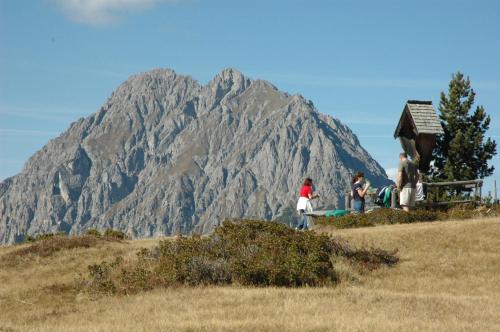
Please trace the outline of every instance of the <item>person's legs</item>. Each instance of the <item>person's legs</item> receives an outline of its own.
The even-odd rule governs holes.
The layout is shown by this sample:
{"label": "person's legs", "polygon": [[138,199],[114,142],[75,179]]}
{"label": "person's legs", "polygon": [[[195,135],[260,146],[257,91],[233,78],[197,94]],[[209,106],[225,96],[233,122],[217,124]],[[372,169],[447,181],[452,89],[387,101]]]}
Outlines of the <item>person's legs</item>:
{"label": "person's legs", "polygon": [[302,209],[298,211],[300,216],[299,222],[296,229],[301,230],[305,227],[307,227],[307,216],[305,216],[305,210],[302,210]]}
{"label": "person's legs", "polygon": [[309,229],[308,216],[304,215],[303,218],[303,223],[304,225],[303,230],[307,230]]}
{"label": "person's legs", "polygon": [[361,214],[363,211],[363,202],[359,200],[354,200],[353,203],[353,212],[356,214]]}
{"label": "person's legs", "polygon": [[405,188],[403,189],[404,193],[404,199],[403,197],[404,202],[404,206],[402,203],[401,205],[404,211],[408,212],[414,208],[415,207],[416,197],[416,189],[414,188]]}
{"label": "person's legs", "polygon": [[400,192],[400,205],[404,211],[409,212],[410,200],[410,188],[402,188],[402,189]]}

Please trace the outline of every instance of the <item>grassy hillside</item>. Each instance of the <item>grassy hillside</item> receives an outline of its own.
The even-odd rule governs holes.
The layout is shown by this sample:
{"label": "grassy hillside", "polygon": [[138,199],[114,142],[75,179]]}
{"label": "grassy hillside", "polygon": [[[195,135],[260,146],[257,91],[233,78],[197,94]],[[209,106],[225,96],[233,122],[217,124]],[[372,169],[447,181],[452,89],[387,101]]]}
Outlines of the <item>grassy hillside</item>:
{"label": "grassy hillside", "polygon": [[336,266],[342,281],[337,287],[302,288],[186,287],[153,291],[130,296],[106,296],[95,299],[65,288],[61,283],[71,284],[82,273],[86,273],[88,265],[119,255],[133,258],[139,248],[152,248],[159,240],[121,241],[101,241],[95,246],[60,251],[50,256],[12,263],[5,259],[16,247],[0,247],[0,331],[79,331],[224,330],[254,331],[259,330],[322,331],[335,330],[472,330],[489,331],[500,330],[500,223],[500,218],[474,220],[380,226],[368,228],[338,230],[325,226],[318,230],[345,237],[353,244],[399,250],[400,263],[394,268],[382,268],[370,273],[364,273],[341,261]]}

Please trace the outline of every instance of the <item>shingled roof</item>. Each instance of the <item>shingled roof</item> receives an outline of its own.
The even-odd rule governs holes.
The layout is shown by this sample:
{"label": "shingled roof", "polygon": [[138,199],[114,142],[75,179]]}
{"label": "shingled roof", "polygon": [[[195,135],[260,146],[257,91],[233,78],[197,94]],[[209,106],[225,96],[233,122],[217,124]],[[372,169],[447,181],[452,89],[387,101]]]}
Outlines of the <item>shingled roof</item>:
{"label": "shingled roof", "polygon": [[405,114],[408,114],[412,121],[412,125],[415,131],[415,135],[424,134],[442,134],[443,130],[440,121],[433,108],[431,101],[424,101],[408,100],[406,104],[403,112],[393,137],[398,137],[404,121],[406,117],[405,118]]}

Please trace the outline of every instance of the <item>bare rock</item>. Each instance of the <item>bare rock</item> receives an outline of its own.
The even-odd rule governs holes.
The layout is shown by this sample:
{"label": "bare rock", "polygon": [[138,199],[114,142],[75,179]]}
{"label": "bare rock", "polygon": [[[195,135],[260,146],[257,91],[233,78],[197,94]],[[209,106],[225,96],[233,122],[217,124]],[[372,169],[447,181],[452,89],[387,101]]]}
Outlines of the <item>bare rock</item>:
{"label": "bare rock", "polygon": [[388,182],[385,172],[360,145],[359,141],[349,128],[338,120],[318,112],[311,102],[300,96],[283,93],[266,81],[249,79],[235,69],[225,69],[203,87],[190,77],[179,75],[171,70],[159,69],[133,76],[119,86],[97,112],[72,124],[66,132],[51,141],[29,159],[21,173],[0,183],[0,243],[12,243],[37,233],[63,231],[72,234],[81,233],[90,228],[116,228],[138,237],[210,231],[225,218],[253,217],[271,220],[284,215],[292,216],[298,191],[305,176],[312,177],[323,198],[320,205],[342,207],[344,192],[354,171],[363,171],[373,184],[380,185]]}

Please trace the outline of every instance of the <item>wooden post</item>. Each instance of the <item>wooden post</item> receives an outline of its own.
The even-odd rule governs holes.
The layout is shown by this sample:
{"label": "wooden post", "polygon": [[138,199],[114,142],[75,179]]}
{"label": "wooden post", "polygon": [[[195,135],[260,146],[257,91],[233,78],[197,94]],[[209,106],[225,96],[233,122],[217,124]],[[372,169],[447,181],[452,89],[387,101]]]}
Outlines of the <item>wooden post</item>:
{"label": "wooden post", "polygon": [[345,194],[345,210],[350,210],[351,208],[351,202],[350,191],[346,191]]}
{"label": "wooden post", "polygon": [[394,188],[391,193],[391,208],[396,208],[397,189],[395,188]]}
{"label": "wooden post", "polygon": [[482,202],[482,184],[480,184],[479,187],[479,204],[483,203]]}
{"label": "wooden post", "polygon": [[494,201],[493,201],[495,205],[497,202],[497,191],[496,180],[494,180]]}
{"label": "wooden post", "polygon": [[475,186],[474,195],[474,201],[477,202],[478,198],[478,185],[476,182]]}

